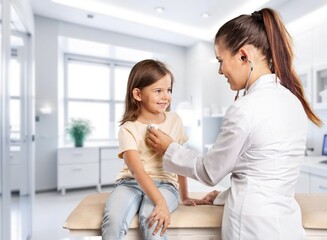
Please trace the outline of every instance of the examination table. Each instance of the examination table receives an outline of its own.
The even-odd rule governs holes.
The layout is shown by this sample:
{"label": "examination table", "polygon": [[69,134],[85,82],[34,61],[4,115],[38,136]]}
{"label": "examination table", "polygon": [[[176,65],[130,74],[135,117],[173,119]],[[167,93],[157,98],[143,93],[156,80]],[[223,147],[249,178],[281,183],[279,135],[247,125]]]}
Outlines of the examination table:
{"label": "examination table", "polygon": [[[223,206],[213,206],[209,205],[195,206],[185,206],[181,204],[171,215],[171,223],[167,231],[169,240],[220,240],[220,229],[222,220]],[[69,230],[71,234],[83,236],[97,236],[101,235],[101,226],[102,218],[106,201],[109,197],[109,193],[96,193],[86,196],[70,214],[66,220],[63,227]],[[295,197],[301,207],[302,215],[302,222],[309,240],[327,240],[327,193],[298,193]],[[125,239],[128,240],[142,240],[141,232],[139,231],[137,217],[134,218]],[[189,193],[193,197],[201,197],[206,193]]]}

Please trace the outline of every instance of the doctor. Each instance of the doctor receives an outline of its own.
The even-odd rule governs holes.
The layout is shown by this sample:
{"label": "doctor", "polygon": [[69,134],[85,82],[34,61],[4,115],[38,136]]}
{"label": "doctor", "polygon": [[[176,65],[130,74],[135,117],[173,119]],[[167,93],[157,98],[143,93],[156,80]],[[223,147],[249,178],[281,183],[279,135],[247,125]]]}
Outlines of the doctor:
{"label": "doctor", "polygon": [[[220,133],[213,147],[203,156],[172,141],[170,137],[159,130],[151,129],[147,137],[147,143],[155,150],[164,154],[164,168],[169,171],[195,179],[207,185],[213,186],[219,183],[228,173],[232,173],[230,188],[223,192],[214,191],[206,195],[206,199],[216,204],[225,204],[222,225],[222,240],[301,240],[306,238],[301,221],[301,212],[299,206],[294,198],[294,187],[296,183],[304,153],[307,134],[308,119],[318,126],[322,125],[321,120],[313,112],[304,96],[302,85],[292,66],[293,54],[289,35],[275,10],[265,8],[250,15],[242,15],[227,22],[220,28],[215,37],[215,52],[219,65],[219,73],[226,77],[231,89],[238,91],[244,89],[242,98],[237,94],[236,101],[227,110]],[[150,217],[151,225],[156,221]]]}

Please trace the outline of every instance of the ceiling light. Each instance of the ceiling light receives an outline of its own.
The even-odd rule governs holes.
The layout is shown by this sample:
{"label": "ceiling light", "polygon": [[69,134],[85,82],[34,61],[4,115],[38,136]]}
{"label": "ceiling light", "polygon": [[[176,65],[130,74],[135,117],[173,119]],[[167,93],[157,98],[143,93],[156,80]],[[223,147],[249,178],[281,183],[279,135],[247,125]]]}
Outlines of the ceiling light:
{"label": "ceiling light", "polygon": [[197,28],[183,24],[179,24],[175,22],[166,20],[148,15],[143,14],[136,11],[133,11],[117,7],[100,1],[88,0],[50,0],[53,2],[64,5],[84,10],[90,12],[90,11],[99,14],[101,14],[115,18],[148,26],[157,28],[159,29],[177,33],[196,38],[201,38],[199,39],[207,40],[206,35],[208,35],[205,30]]}
{"label": "ceiling light", "polygon": [[238,10],[234,12],[228,18],[221,22],[216,24],[212,29],[208,29],[198,28],[191,26],[174,22],[174,21],[165,20],[158,17],[143,14],[139,12],[117,7],[113,5],[104,2],[107,1],[81,0],[50,0],[53,2],[63,5],[72,7],[86,11],[104,15],[115,18],[130,22],[134,22],[140,24],[151,27],[192,37],[199,39],[207,40],[211,41],[219,26],[228,20],[246,12],[252,12],[254,8],[255,10],[267,3],[270,0],[263,0],[259,1],[255,0],[249,0],[244,3],[242,7],[235,9]]}
{"label": "ceiling light", "polygon": [[207,18],[211,15],[207,12],[205,12],[201,14],[201,17],[203,18]]}
{"label": "ceiling light", "polygon": [[162,13],[165,9],[162,7],[156,7],[155,10],[157,13]]}

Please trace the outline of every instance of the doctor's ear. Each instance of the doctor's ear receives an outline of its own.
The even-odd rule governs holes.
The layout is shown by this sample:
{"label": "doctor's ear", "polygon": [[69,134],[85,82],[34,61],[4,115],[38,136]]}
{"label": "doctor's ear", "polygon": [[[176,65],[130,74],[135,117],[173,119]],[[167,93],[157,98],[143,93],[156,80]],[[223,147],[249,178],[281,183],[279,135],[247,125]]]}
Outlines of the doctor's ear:
{"label": "doctor's ear", "polygon": [[244,47],[242,47],[239,49],[240,59],[242,62],[247,62],[248,60],[248,52],[246,48]]}
{"label": "doctor's ear", "polygon": [[140,101],[141,101],[141,93],[140,89],[136,88],[135,87],[132,91],[133,96],[135,100]]}

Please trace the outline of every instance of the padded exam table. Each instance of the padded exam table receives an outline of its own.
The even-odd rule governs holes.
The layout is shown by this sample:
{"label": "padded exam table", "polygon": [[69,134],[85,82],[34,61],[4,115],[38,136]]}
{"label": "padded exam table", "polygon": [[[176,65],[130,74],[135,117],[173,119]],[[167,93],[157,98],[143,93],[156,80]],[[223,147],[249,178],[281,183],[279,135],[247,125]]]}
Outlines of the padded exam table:
{"label": "padded exam table", "polygon": [[[169,240],[220,240],[220,229],[222,220],[223,206],[202,205],[196,206],[185,206],[181,204],[171,215],[171,223],[167,231]],[[69,230],[70,234],[82,236],[101,236],[101,224],[105,205],[110,193],[95,193],[86,196],[76,207],[70,214],[66,220],[63,227]],[[327,193],[298,193],[295,197],[301,207],[302,215],[302,220],[303,226],[307,234],[308,240],[327,240]],[[142,235],[138,227],[137,217],[134,218],[125,239],[128,240],[142,240]],[[191,193],[190,195],[199,198],[206,193]]]}

